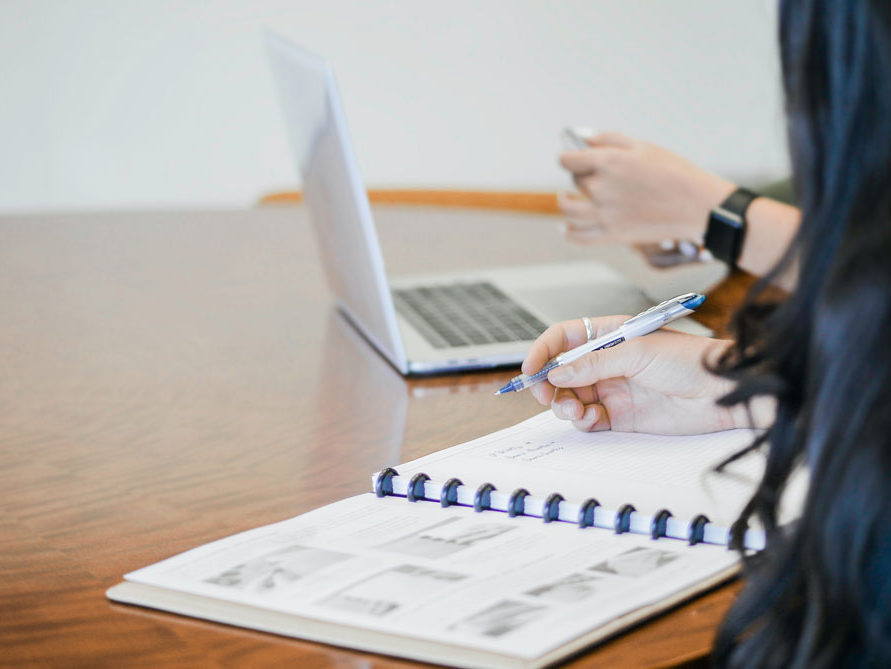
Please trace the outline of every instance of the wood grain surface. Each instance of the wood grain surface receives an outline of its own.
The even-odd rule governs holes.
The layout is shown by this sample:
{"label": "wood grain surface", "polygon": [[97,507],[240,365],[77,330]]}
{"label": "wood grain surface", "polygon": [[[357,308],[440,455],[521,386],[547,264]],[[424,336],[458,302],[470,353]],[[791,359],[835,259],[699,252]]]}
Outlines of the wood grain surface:
{"label": "wood grain surface", "polygon": [[[405,205],[459,208],[490,209],[531,213],[556,214],[558,210],[557,199],[555,192],[505,191],[477,191],[430,189],[369,189],[367,192],[370,203],[378,205]],[[264,205],[286,205],[302,203],[301,191],[281,191],[267,194],[261,198],[259,204]]]}
{"label": "wood grain surface", "polygon": [[[491,391],[511,376],[511,370],[405,381],[333,311],[305,210],[300,207],[273,207],[253,211],[52,215],[0,218],[0,509],[0,664],[11,666],[195,666],[406,667],[410,663],[108,603],[103,593],[127,572],[211,540],[294,515],[368,489],[370,472],[515,423],[540,410],[531,397],[495,398]],[[479,266],[490,262],[497,247],[499,262],[586,258],[594,251],[565,244],[552,219],[544,216],[389,207],[376,210],[389,270],[399,272]],[[673,666],[702,656],[737,586],[723,587],[571,661],[570,667]],[[701,318],[719,333],[749,281],[735,275],[714,293]]]}

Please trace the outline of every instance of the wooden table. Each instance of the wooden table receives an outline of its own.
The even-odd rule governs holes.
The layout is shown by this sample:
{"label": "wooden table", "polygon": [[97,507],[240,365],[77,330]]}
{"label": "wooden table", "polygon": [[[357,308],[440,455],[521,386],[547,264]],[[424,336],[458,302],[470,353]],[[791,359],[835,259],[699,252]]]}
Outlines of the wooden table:
{"label": "wooden table", "polygon": [[[126,572],[219,537],[285,518],[368,489],[370,472],[517,422],[540,410],[531,397],[495,398],[490,392],[511,374],[507,371],[405,381],[355,334],[332,309],[304,208],[274,207],[242,212],[147,213],[16,217],[0,218],[0,509],[0,648],[9,666],[210,666],[401,667],[411,663],[247,631],[108,603],[103,592]],[[564,243],[551,219],[532,215],[379,207],[378,223],[390,271],[406,272],[483,265],[495,244],[507,262],[587,257],[591,251]],[[703,656],[736,585],[706,595],[573,661],[570,666],[666,666]],[[720,331],[748,281],[736,276],[715,293],[702,319]]]}

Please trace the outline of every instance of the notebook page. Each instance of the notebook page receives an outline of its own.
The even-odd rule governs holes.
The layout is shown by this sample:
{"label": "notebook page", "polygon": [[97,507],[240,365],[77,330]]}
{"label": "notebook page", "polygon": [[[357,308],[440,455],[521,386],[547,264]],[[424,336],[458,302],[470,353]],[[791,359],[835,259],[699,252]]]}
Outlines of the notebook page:
{"label": "notebook page", "polygon": [[[365,494],[338,502],[291,519],[219,540],[126,575],[127,581],[206,598],[203,617],[238,624],[245,624],[214,602],[240,604],[329,624],[329,633],[320,640],[349,646],[357,628],[531,659],[642,608],[679,597],[733,573],[738,556],[716,546],[699,546],[694,551],[675,541],[655,545],[646,537],[595,531],[581,532],[569,525],[544,526],[536,519],[483,515],[462,507],[441,508],[432,504],[409,504],[403,499]],[[176,610],[162,600],[135,602]],[[392,643],[381,650],[401,655],[398,645]],[[277,632],[276,627],[252,626]]]}
{"label": "notebook page", "polygon": [[716,524],[728,526],[735,520],[757,484],[764,466],[764,455],[754,453],[729,466],[721,473],[714,472],[714,465],[753,442],[757,433],[747,430],[736,430],[689,436],[672,436],[611,432],[582,433],[547,411],[514,426],[398,466],[399,475],[408,476],[422,471],[437,482],[456,477],[472,487],[488,481],[505,493],[524,486],[532,495],[544,497],[555,491],[576,502],[593,497],[606,507],[616,508],[626,503],[633,504],[638,511],[651,514],[666,507],[678,518],[690,519],[703,512]]}

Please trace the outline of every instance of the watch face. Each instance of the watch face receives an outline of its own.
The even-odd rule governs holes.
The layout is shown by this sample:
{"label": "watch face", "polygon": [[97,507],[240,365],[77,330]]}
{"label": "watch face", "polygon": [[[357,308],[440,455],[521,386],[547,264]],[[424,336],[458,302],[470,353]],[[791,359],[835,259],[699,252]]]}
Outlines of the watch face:
{"label": "watch face", "polygon": [[736,262],[741,252],[745,230],[745,212],[752,200],[758,197],[756,193],[744,188],[737,188],[721,205],[712,210],[704,239],[705,246],[715,257],[733,266]]}
{"label": "watch face", "polygon": [[719,206],[714,209],[711,213],[711,217],[718,219],[727,226],[741,230],[745,224],[742,216],[734,212]]}
{"label": "watch face", "polygon": [[735,264],[741,250],[744,225],[744,221],[742,217],[719,207],[711,212],[704,240],[705,247],[717,258],[731,265]]}

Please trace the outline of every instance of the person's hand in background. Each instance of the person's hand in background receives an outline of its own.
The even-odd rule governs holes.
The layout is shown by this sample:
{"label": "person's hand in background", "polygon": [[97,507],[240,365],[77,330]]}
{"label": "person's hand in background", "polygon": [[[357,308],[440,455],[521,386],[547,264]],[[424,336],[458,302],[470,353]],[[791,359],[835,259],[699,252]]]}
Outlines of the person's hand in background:
{"label": "person's hand in background", "polygon": [[590,148],[563,152],[560,158],[560,164],[571,173],[580,193],[558,195],[558,203],[567,220],[565,234],[570,241],[581,243],[596,243],[605,241],[659,242],[667,239],[701,239],[711,209],[720,204],[736,187],[733,183],[710,173],[666,149],[614,132],[606,132],[587,139]]}
{"label": "person's hand in background", "polygon": [[[550,406],[559,418],[570,420],[578,429],[586,431],[611,429],[617,431],[669,434],[693,434],[750,426],[746,410],[738,406],[731,409],[718,406],[715,401],[733,389],[732,382],[712,374],[703,365],[704,361],[714,363],[731,342],[689,335],[668,328],[609,348],[589,353],[572,363],[551,371],[547,380],[529,389],[539,403]],[[548,359],[585,342],[586,333],[583,321],[576,319],[553,324],[533,343],[522,366],[523,373],[532,374],[539,370]],[[596,337],[617,328],[628,316],[591,318]]]}

